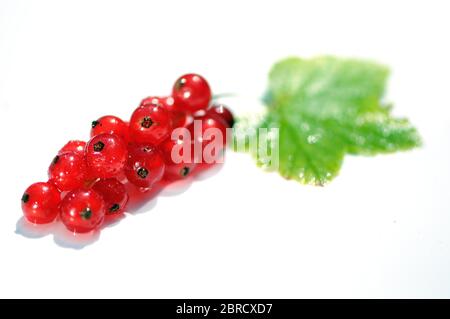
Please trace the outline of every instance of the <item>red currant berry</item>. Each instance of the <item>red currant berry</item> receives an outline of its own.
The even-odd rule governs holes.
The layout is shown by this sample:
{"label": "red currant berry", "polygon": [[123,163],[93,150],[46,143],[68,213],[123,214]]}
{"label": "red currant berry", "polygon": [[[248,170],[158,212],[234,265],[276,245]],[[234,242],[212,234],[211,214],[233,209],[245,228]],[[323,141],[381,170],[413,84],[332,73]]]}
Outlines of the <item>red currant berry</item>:
{"label": "red currant berry", "polygon": [[228,127],[233,127],[234,123],[234,117],[232,113],[225,105],[221,104],[215,104],[208,110],[206,114],[209,115],[216,115],[218,116],[228,124]]}
{"label": "red currant berry", "polygon": [[155,183],[161,180],[163,176],[165,168],[164,162],[160,153],[154,146],[140,144],[138,145],[131,145],[129,148],[128,160],[125,166],[125,174],[130,183],[134,184],[136,186],[144,188],[150,188]]}
{"label": "red currant berry", "polygon": [[54,157],[49,167],[48,171],[49,181],[55,185],[61,191],[69,191],[82,186],[84,181],[86,177],[86,167],[84,157],[78,153],[74,152],[65,152]]}
{"label": "red currant berry", "polygon": [[185,127],[192,121],[192,116],[185,111],[179,110],[181,109],[175,106],[174,99],[171,97],[167,97],[165,98],[164,99],[164,108],[170,112],[170,114],[172,122],[172,128],[176,128]]}
{"label": "red currant berry", "polygon": [[61,202],[60,207],[60,216],[61,220],[66,227],[68,229],[73,232],[80,233],[88,232],[98,227],[103,221],[105,214],[105,209],[104,202],[101,196],[96,192],[94,190],[78,189],[67,194]]}
{"label": "red currant berry", "polygon": [[105,133],[114,134],[120,137],[126,142],[128,141],[128,125],[124,121],[117,117],[112,115],[108,115],[99,118],[98,120],[92,122],[92,127],[91,131],[90,136],[93,137],[97,135]]}
{"label": "red currant berry", "polygon": [[90,175],[102,178],[109,178],[118,175],[124,167],[127,157],[127,148],[125,143],[121,138],[113,134],[105,133],[93,137],[88,143],[86,147],[86,161]]}
{"label": "red currant berry", "polygon": [[[165,169],[164,180],[176,180],[185,178],[190,176],[196,166],[193,155],[194,155],[191,148],[191,140],[185,140],[187,141],[181,139],[175,140],[168,138],[160,145],[160,149],[163,156],[164,161],[165,165]],[[185,151],[190,152],[190,154],[186,154]]]}
{"label": "red currant berry", "polygon": [[52,184],[48,182],[39,182],[33,184],[26,189],[21,199],[23,214],[28,221],[38,224],[50,223],[55,219],[58,213],[58,209],[61,198],[60,191]]}
{"label": "red currant berry", "polygon": [[177,128],[186,127],[192,121],[192,117],[186,113],[184,112],[179,111],[175,111],[171,113],[172,117],[172,126],[173,128]]}
{"label": "red currant berry", "polygon": [[170,111],[170,102],[168,105],[167,102],[168,97],[149,96],[141,101],[140,106],[159,106],[164,108],[169,111]]}
{"label": "red currant berry", "polygon": [[196,163],[212,163],[219,159],[226,145],[227,139],[227,125],[224,120],[223,120],[216,115],[210,115],[208,114],[204,116],[195,118],[194,122],[187,127],[191,135],[192,141],[192,150]]}
{"label": "red currant berry", "polygon": [[160,106],[167,110],[171,119],[172,128],[185,127],[189,122],[190,116],[185,112],[176,107],[174,101],[173,97],[169,96],[161,97],[151,96],[146,98],[141,102],[140,106]]}
{"label": "red currant berry", "polygon": [[204,116],[194,118],[194,122],[190,124],[187,128],[189,131],[193,140],[200,140],[204,143],[209,142],[208,134],[215,131],[208,131],[208,129],[215,129],[219,130],[222,135],[223,141],[221,141],[224,146],[226,144],[227,130],[227,124],[223,119],[216,115],[207,114]]}
{"label": "red currant berry", "polygon": [[199,110],[204,110],[208,108],[209,103],[211,99],[211,90],[208,83],[204,78],[199,75],[195,74],[187,74],[180,77],[175,83],[173,87],[172,94],[176,105],[180,107],[183,110],[188,111],[193,113]]}
{"label": "red currant berry", "polygon": [[148,104],[138,107],[133,113],[131,117],[129,126],[130,134],[130,138],[133,142],[140,143],[157,145],[170,134],[171,124],[169,112],[159,105]]}
{"label": "red currant berry", "polygon": [[122,213],[128,201],[128,194],[125,187],[121,182],[114,178],[104,179],[99,181],[93,186],[93,190],[102,196],[105,203],[105,211],[106,215],[116,215]]}
{"label": "red currant berry", "polygon": [[68,143],[64,145],[58,153],[58,155],[61,155],[62,153],[69,152],[74,152],[83,155],[86,144],[86,142],[77,140],[72,140],[68,142]]}

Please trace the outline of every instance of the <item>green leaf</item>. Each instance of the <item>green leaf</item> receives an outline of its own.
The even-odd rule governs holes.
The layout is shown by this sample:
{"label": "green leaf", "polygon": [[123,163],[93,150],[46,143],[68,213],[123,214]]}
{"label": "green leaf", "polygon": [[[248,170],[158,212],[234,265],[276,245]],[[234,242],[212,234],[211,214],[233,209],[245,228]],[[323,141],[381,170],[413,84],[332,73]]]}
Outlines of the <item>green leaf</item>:
{"label": "green leaf", "polygon": [[[276,167],[282,176],[308,184],[323,185],[338,175],[345,154],[357,154],[372,155],[410,149],[420,145],[420,138],[417,132],[407,119],[391,118],[391,106],[382,101],[389,69],[376,63],[360,60],[329,57],[320,57],[307,60],[296,58],[288,58],[274,65],[269,77],[269,84],[264,100],[268,110],[254,128],[259,129],[279,128],[279,134],[263,134],[257,130],[252,134],[258,141],[258,147],[251,149],[247,143],[247,150],[253,154],[260,166],[273,168],[273,158],[265,154],[267,150],[259,145],[278,145],[278,159]],[[249,129],[245,120],[237,124],[236,132]]]}

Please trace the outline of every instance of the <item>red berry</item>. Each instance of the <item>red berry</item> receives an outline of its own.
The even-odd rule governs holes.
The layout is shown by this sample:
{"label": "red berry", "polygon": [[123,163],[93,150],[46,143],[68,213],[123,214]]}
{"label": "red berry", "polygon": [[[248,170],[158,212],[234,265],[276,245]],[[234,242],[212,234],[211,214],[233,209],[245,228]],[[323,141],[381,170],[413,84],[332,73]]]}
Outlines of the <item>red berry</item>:
{"label": "red berry", "polygon": [[92,122],[92,127],[91,131],[90,136],[93,137],[97,135],[105,133],[114,134],[120,137],[126,142],[128,141],[128,125],[124,121],[117,117],[112,115],[108,115],[99,118],[98,120]]}
{"label": "red berry", "polygon": [[233,127],[234,123],[234,117],[232,113],[225,105],[221,104],[215,104],[208,110],[206,114],[209,115],[214,115],[218,116],[228,124],[228,127]]}
{"label": "red berry", "polygon": [[78,189],[67,194],[62,201],[60,207],[60,216],[61,220],[66,227],[68,229],[73,232],[82,233],[88,232],[96,228],[102,223],[105,215],[105,209],[104,202],[101,196],[96,192],[94,190]]}
{"label": "red berry", "polygon": [[227,139],[227,123],[216,115],[208,114],[204,116],[195,118],[194,122],[187,127],[191,135],[192,141],[192,150],[196,163],[211,163],[220,158],[222,152],[226,145]]}
{"label": "red berry", "polygon": [[106,215],[114,215],[122,213],[128,201],[128,194],[125,187],[121,182],[114,178],[104,179],[99,181],[93,186],[93,190],[102,196],[105,203],[105,211]]}
{"label": "red berry", "polygon": [[59,204],[61,200],[60,191],[52,184],[48,182],[39,182],[33,184],[26,189],[21,199],[23,214],[28,221],[38,224],[50,223],[57,217]]}
{"label": "red berry", "polygon": [[48,171],[49,181],[55,185],[60,191],[69,191],[82,186],[84,181],[86,177],[86,167],[84,157],[78,153],[74,152],[65,152],[54,157],[49,167]]}
{"label": "red berry", "polygon": [[185,127],[191,122],[192,118],[191,116],[184,112],[179,111],[175,111],[171,113],[172,117],[172,127],[175,128]]}
{"label": "red berry", "polygon": [[127,156],[127,148],[125,143],[121,138],[116,135],[107,133],[103,133],[92,138],[88,143],[86,147],[86,161],[90,175],[102,178],[108,178],[116,176],[121,172],[125,164]]}
{"label": "red berry", "polygon": [[[194,159],[191,147],[191,141],[179,139],[175,140],[169,138],[160,145],[160,149],[165,163],[165,171],[164,178],[167,180],[176,180],[185,178],[191,174],[195,167]],[[190,154],[186,154],[185,151],[191,152]]]}
{"label": "red berry", "polygon": [[172,94],[175,101],[175,104],[183,110],[188,111],[193,113],[200,110],[206,110],[208,106],[211,99],[211,90],[208,83],[204,78],[199,75],[195,74],[187,74],[180,77],[175,83],[173,87]]}
{"label": "red berry", "polygon": [[133,113],[131,117],[129,126],[130,138],[133,142],[138,143],[150,144],[157,145],[170,134],[171,122],[169,112],[159,105],[147,104],[148,105],[139,106]]}
{"label": "red berry", "polygon": [[58,154],[59,155],[66,152],[74,152],[83,155],[86,144],[86,142],[77,140],[72,140],[70,141],[62,147]]}
{"label": "red berry", "polygon": [[170,111],[170,106],[168,106],[172,103],[167,103],[167,99],[170,97],[148,96],[150,97],[145,98],[141,101],[140,106],[159,106],[164,108],[169,111]]}
{"label": "red berry", "polygon": [[174,101],[173,97],[169,96],[162,97],[150,96],[141,101],[140,106],[160,106],[167,110],[171,119],[171,124],[172,128],[185,127],[189,123],[190,117],[187,113],[183,111],[176,107]]}
{"label": "red berry", "polygon": [[128,160],[125,166],[125,174],[130,183],[143,188],[150,188],[155,183],[161,180],[163,176],[165,168],[164,162],[160,153],[155,147],[148,145],[140,144],[138,145],[131,145],[129,148]]}
{"label": "red berry", "polygon": [[207,114],[199,117],[195,117],[193,122],[187,128],[189,131],[193,140],[197,139],[204,143],[209,141],[208,135],[211,135],[211,133],[218,133],[212,130],[208,131],[208,129],[215,129],[219,130],[222,135],[224,145],[226,144],[227,130],[227,124],[223,119],[216,115]]}

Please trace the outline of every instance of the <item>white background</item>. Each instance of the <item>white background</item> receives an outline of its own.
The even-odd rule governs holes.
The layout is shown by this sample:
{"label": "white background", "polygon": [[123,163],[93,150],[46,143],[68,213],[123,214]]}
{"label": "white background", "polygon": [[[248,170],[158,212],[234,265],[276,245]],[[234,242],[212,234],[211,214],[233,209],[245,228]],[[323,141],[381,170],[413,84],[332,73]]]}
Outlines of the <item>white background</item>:
{"label": "white background", "polygon": [[[450,10],[447,1],[203,1],[0,1],[0,171],[0,297],[155,297],[160,298],[237,297],[450,297],[450,100],[449,96],[450,52],[449,44]],[[246,97],[230,105],[238,115],[257,110],[256,100],[264,91],[267,73],[273,62],[289,55],[313,56],[319,54],[371,58],[388,65],[393,69],[387,98],[395,103],[395,116],[407,116],[418,128],[425,141],[424,147],[415,151],[375,157],[346,157],[340,176],[327,187],[317,188],[286,181],[277,175],[261,172],[246,154],[230,154],[223,168],[211,176],[182,189],[166,191],[117,225],[105,229],[97,240],[81,249],[67,248],[58,234],[32,239],[26,237],[21,224],[20,196],[29,183],[46,179],[46,169],[55,152],[69,139],[87,138],[91,121],[101,115],[111,113],[127,118],[142,97],[152,94],[167,94],[176,77],[185,72],[197,72],[206,76],[216,93],[235,92]]]}

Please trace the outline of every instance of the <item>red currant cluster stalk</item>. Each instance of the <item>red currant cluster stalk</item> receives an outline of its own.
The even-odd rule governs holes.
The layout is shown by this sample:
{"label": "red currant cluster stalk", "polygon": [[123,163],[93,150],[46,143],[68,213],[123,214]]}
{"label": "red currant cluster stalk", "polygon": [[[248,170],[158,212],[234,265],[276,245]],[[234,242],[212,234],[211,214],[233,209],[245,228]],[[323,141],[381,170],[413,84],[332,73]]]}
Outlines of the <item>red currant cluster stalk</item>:
{"label": "red currant cluster stalk", "polygon": [[[130,183],[144,192],[158,183],[168,183],[185,178],[195,170],[198,162],[194,158],[195,151],[191,153],[189,161],[180,162],[173,159],[172,150],[175,145],[190,143],[189,147],[193,147],[196,139],[172,139],[172,131],[176,128],[185,128],[190,132],[194,132],[194,120],[200,120],[202,133],[209,128],[220,129],[225,140],[227,128],[232,127],[234,122],[232,113],[223,105],[211,105],[211,90],[206,80],[198,74],[187,74],[180,77],[174,84],[171,96],[163,97],[150,96],[144,99],[132,114],[129,123],[115,116],[104,116],[93,122],[89,141],[69,141],[52,160],[48,170],[48,181],[35,183],[28,187],[22,197],[22,209],[25,217],[29,222],[37,224],[51,223],[56,219],[61,221],[71,232],[82,233],[98,229],[106,218],[122,214],[129,199],[126,184]],[[201,145],[206,147],[208,140],[200,140]]]}

